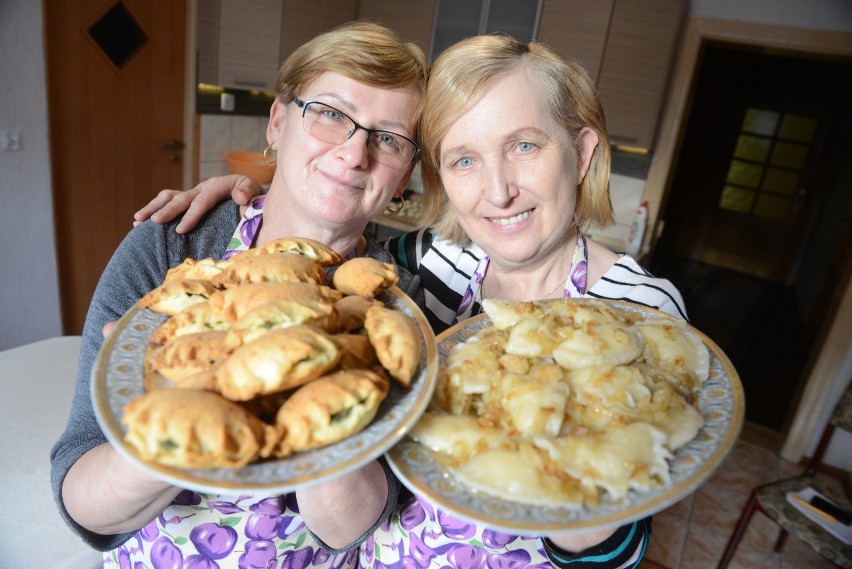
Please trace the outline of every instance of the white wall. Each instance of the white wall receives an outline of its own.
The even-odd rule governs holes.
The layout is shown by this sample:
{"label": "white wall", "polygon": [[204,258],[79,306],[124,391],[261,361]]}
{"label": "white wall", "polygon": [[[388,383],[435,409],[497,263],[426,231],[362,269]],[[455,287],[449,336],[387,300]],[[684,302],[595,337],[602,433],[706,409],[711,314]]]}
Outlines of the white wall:
{"label": "white wall", "polygon": [[42,0],[0,0],[0,130],[13,129],[22,131],[23,146],[20,152],[0,152],[0,288],[0,349],[14,347],[61,334],[53,222],[50,161],[48,142],[45,70],[43,40]]}

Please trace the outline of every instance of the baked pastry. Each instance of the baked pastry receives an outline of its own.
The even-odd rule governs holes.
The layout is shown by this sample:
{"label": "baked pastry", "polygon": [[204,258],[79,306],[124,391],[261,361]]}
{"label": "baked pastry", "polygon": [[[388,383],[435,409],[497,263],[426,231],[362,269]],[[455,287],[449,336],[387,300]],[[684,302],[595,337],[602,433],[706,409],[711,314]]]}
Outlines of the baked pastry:
{"label": "baked pastry", "polygon": [[234,322],[247,312],[263,304],[281,299],[322,300],[335,301],[342,298],[343,294],[327,286],[300,282],[269,282],[243,285],[219,291],[210,298],[210,306],[221,313],[223,318],[230,322]]}
{"label": "baked pastry", "polygon": [[180,264],[169,269],[163,281],[190,279],[210,280],[230,264],[231,261],[220,260],[211,258],[196,260],[191,258],[187,258]]}
{"label": "baked pastry", "polygon": [[169,315],[174,315],[193,304],[207,301],[218,289],[209,281],[197,279],[183,279],[165,282],[145,295],[138,302],[138,306]]}
{"label": "baked pastry", "polygon": [[324,446],[341,440],[363,429],[375,416],[381,402],[388,394],[389,384],[387,378],[367,370],[347,370],[317,379],[298,389],[281,407],[277,415],[276,424],[281,434],[280,442],[273,452],[277,456],[287,456],[295,452]]}
{"label": "baked pastry", "polygon": [[333,285],[338,290],[347,295],[360,295],[365,297],[372,298],[398,281],[395,265],[381,262],[367,257],[359,257],[344,262],[335,272],[332,278]]}
{"label": "baked pastry", "polygon": [[126,441],[142,459],[180,468],[239,468],[258,458],[267,456],[278,437],[277,431],[235,404],[214,393],[185,389],[164,389],[150,392],[134,399],[124,407],[123,424],[127,426]]}
{"label": "baked pastry", "polygon": [[267,254],[245,257],[238,260],[234,258],[228,267],[210,280],[217,287],[224,288],[253,283],[289,281],[290,282],[305,282],[315,284],[325,284],[325,274],[321,266],[309,258],[301,255],[290,253],[271,253]]}
{"label": "baked pastry", "polygon": [[231,324],[223,318],[220,312],[212,307],[208,300],[191,305],[170,317],[153,331],[150,342],[157,344],[163,344],[177,337],[188,334],[227,330]]}
{"label": "baked pastry", "polygon": [[384,306],[380,301],[358,295],[348,295],[335,302],[334,307],[338,315],[339,326],[341,331],[351,331],[363,328],[366,312],[371,306]]}
{"label": "baked pastry", "polygon": [[368,308],[364,325],[371,344],[375,350],[378,359],[391,376],[404,386],[408,387],[420,360],[422,347],[419,331],[414,321],[407,315],[401,312],[381,306]]}
{"label": "baked pastry", "polygon": [[190,376],[211,369],[215,363],[224,359],[229,354],[225,342],[227,331],[209,331],[178,336],[162,346],[156,346],[147,353],[146,362],[149,373],[157,372],[170,381],[178,383]]}
{"label": "baked pastry", "polygon": [[340,351],[328,334],[310,326],[301,325],[273,331],[237,348],[216,370],[216,389],[227,398],[236,401],[245,401],[256,397],[297,387],[321,376],[333,368],[340,358]]}
{"label": "baked pastry", "polygon": [[242,315],[230,328],[226,342],[227,346],[232,349],[249,342],[271,331],[299,325],[311,325],[333,333],[337,327],[337,316],[332,303],[318,300],[302,299],[280,299],[256,307]]}
{"label": "baked pastry", "polygon": [[368,369],[372,368],[379,363],[374,349],[367,336],[358,334],[347,334],[336,334],[332,336],[332,340],[337,344],[341,352],[341,357],[338,363],[338,367],[343,370],[350,369]]}
{"label": "baked pastry", "polygon": [[305,256],[313,260],[321,266],[339,265],[344,261],[343,257],[333,249],[323,243],[308,238],[296,237],[286,237],[270,241],[264,244],[239,253],[231,259],[235,260],[270,253],[293,253]]}

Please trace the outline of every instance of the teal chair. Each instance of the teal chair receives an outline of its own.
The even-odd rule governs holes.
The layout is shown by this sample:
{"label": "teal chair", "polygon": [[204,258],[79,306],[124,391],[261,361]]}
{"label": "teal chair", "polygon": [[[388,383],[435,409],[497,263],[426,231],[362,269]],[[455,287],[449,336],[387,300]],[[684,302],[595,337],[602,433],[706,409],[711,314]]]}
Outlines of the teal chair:
{"label": "teal chair", "polygon": [[823,557],[839,567],[852,569],[852,546],[846,545],[833,535],[803,515],[786,500],[786,494],[810,487],[851,512],[852,503],[843,495],[816,480],[814,476],[832,437],[837,428],[852,432],[852,382],[850,382],[828,422],[812,458],[808,461],[804,473],[796,477],[777,481],[756,487],[751,493],[716,569],[725,569],[733,557],[737,547],[755,510],[762,512],[780,526],[781,530],[774,548],[775,552],[780,552],[788,535],[792,534],[808,545]]}

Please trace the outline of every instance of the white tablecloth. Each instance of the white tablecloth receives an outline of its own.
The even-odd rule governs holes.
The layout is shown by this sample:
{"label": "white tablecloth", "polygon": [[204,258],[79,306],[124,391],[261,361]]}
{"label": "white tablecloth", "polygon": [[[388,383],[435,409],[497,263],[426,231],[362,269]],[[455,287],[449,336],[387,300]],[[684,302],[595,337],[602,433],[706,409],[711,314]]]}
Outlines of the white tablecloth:
{"label": "white tablecloth", "polygon": [[0,431],[3,443],[0,447],[0,503],[3,511],[0,517],[0,567],[20,569],[85,569],[102,567],[101,554],[91,549],[67,527],[57,511],[50,485],[50,449],[64,428],[73,394],[80,344],[80,336],[69,336],[49,339],[0,352]]}

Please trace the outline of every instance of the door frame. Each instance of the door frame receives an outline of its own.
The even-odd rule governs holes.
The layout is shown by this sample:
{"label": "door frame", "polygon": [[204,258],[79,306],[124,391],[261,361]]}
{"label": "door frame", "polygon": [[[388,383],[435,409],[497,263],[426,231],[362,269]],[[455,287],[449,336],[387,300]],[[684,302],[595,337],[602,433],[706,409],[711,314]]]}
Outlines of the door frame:
{"label": "door frame", "polygon": [[[781,49],[810,54],[852,57],[852,33],[770,25],[739,21],[697,17],[687,19],[679,52],[669,86],[669,95],[664,107],[653,158],[646,181],[643,199],[649,202],[649,227],[655,228],[647,238],[652,252],[664,228],[659,213],[664,210],[674,175],[673,167],[678,157],[678,150],[684,136],[691,105],[691,93],[695,80],[703,43],[708,40]],[[844,292],[831,322],[826,323],[824,341],[810,368],[792,422],[783,437],[781,456],[787,460],[799,463],[813,442],[833,407],[832,395],[844,387],[849,378],[843,375],[842,367],[852,332],[852,279],[847,278],[846,283],[837,287]]]}

